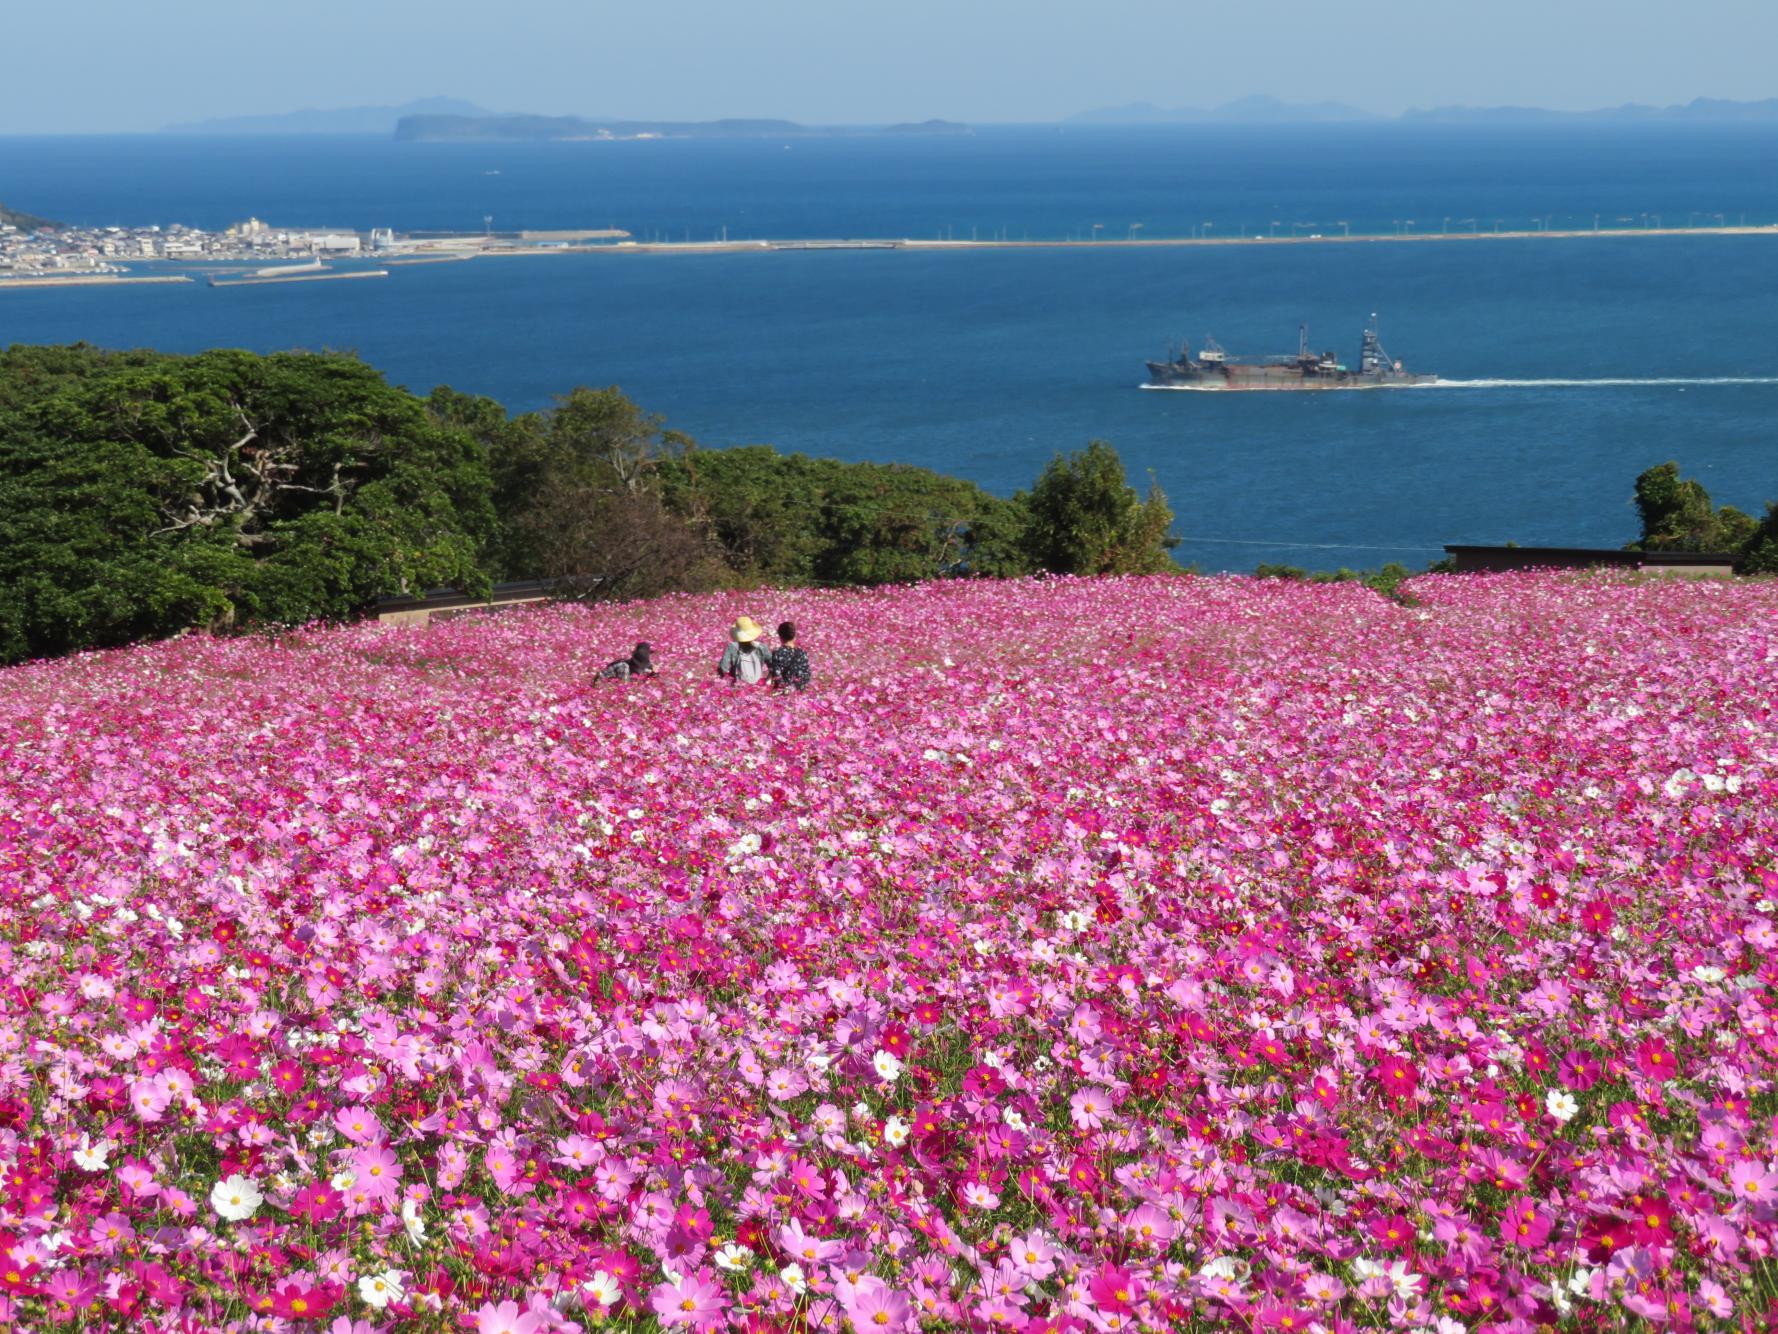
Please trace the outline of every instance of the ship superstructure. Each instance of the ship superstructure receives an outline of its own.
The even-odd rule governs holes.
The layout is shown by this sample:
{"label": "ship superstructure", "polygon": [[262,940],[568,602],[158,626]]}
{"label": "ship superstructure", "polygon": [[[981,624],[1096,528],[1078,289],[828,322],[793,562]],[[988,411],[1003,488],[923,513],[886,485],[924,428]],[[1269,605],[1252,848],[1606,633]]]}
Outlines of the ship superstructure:
{"label": "ship superstructure", "polygon": [[1165,362],[1147,362],[1149,377],[1145,387],[1217,390],[1309,390],[1399,387],[1435,383],[1437,375],[1411,373],[1388,355],[1381,343],[1377,316],[1373,313],[1362,337],[1358,365],[1355,369],[1340,362],[1335,352],[1311,352],[1306,324],[1299,327],[1299,347],[1296,355],[1246,361],[1232,359],[1214,339],[1209,337],[1194,358],[1187,344]]}

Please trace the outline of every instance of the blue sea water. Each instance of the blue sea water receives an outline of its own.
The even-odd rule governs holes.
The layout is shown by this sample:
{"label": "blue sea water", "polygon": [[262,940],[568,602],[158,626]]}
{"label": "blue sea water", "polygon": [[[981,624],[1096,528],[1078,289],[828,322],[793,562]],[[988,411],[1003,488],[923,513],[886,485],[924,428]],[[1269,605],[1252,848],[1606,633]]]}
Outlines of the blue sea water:
{"label": "blue sea water", "polygon": [[[81,340],[113,346],[353,349],[416,391],[444,382],[528,409],[575,383],[615,384],[707,445],[764,442],[812,454],[925,464],[1007,492],[1030,481],[1054,451],[1109,438],[1139,481],[1151,471],[1173,501],[1181,558],[1215,570],[1277,560],[1313,567],[1431,560],[1445,541],[1618,545],[1636,532],[1629,485],[1642,467],[1674,457],[1719,499],[1753,509],[1778,496],[1778,235],[1712,236],[1711,223],[1778,224],[1778,130],[1764,127],[1527,130],[1389,127],[1226,130],[991,130],[965,138],[409,146],[373,140],[0,139],[0,200],[75,223],[224,225],[252,213],[281,225],[430,229],[623,227],[640,237],[1079,236],[1145,235],[1374,232],[1534,226],[1700,226],[1692,236],[1199,248],[554,256],[406,267],[377,282],[214,289],[192,286],[0,292],[0,343]],[[1210,332],[1236,354],[1293,351],[1299,322],[1349,362],[1372,310],[1393,356],[1475,387],[1328,395],[1140,392],[1143,360]]]}

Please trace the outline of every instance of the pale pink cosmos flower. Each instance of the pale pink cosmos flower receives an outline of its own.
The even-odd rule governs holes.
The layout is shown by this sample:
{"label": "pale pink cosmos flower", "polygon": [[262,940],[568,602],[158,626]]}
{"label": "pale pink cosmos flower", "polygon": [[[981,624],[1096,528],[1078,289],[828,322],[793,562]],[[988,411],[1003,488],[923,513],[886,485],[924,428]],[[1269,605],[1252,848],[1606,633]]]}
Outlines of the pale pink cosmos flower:
{"label": "pale pink cosmos flower", "polygon": [[357,1145],[369,1145],[383,1142],[386,1138],[386,1131],[377,1116],[364,1107],[356,1105],[339,1109],[334,1115],[333,1122],[336,1129],[346,1140]]}
{"label": "pale pink cosmos flower", "polygon": [[1778,1174],[1768,1170],[1763,1163],[1756,1160],[1740,1160],[1731,1165],[1729,1184],[1731,1196],[1742,1205],[1755,1208],[1770,1206],[1778,1207]]}
{"label": "pale pink cosmos flower", "polygon": [[864,1275],[852,1287],[845,1312],[856,1334],[897,1334],[907,1327],[912,1313],[912,1307],[906,1295],[876,1276]]}
{"label": "pale pink cosmos flower", "polygon": [[706,1330],[720,1327],[727,1304],[724,1290],[713,1277],[700,1272],[680,1277],[677,1281],[661,1282],[650,1293],[650,1306],[666,1328],[688,1326],[696,1330]]}
{"label": "pale pink cosmos flower", "polygon": [[1084,1130],[1098,1130],[1105,1127],[1113,1118],[1111,1095],[1104,1089],[1094,1086],[1090,1086],[1077,1091],[1070,1099],[1071,1118],[1077,1128]]}
{"label": "pale pink cosmos flower", "polygon": [[542,1334],[549,1327],[542,1316],[528,1310],[522,1310],[517,1302],[505,1301],[496,1305],[492,1303],[485,1304],[477,1311],[477,1334]]}

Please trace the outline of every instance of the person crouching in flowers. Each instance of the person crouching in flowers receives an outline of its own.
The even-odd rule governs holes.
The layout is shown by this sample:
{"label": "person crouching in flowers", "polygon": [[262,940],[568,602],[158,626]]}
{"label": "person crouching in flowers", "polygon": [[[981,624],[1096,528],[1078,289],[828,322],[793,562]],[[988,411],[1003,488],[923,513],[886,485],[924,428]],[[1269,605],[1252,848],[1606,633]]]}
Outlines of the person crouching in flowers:
{"label": "person crouching in flowers", "polygon": [[648,642],[638,642],[629,657],[616,660],[604,667],[599,674],[599,679],[627,680],[647,676],[651,677],[659,674],[652,663],[651,646]]}
{"label": "person crouching in flowers", "polygon": [[729,643],[725,648],[717,668],[718,675],[738,684],[755,685],[767,680],[769,673],[769,657],[764,648],[757,642],[764,632],[762,627],[749,616],[740,616],[729,631]]}

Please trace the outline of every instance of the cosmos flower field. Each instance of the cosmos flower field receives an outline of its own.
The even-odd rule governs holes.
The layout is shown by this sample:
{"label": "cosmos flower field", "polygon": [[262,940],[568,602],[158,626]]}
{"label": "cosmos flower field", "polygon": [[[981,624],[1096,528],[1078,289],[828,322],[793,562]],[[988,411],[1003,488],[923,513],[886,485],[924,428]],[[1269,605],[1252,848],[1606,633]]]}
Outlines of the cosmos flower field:
{"label": "cosmos flower field", "polygon": [[[533,609],[406,630],[369,625],[261,640],[188,640],[8,670],[0,691],[0,1329],[381,1330],[1238,1330],[1768,1329],[1778,1317],[1778,991],[1778,585],[1523,575],[1412,580],[1404,605],[1359,588],[1229,579],[1059,581],[686,598],[625,607]],[[726,686],[712,675],[724,628],[739,613],[802,623],[816,686],[803,696]],[[663,675],[625,684],[592,678],[644,637]]]}

